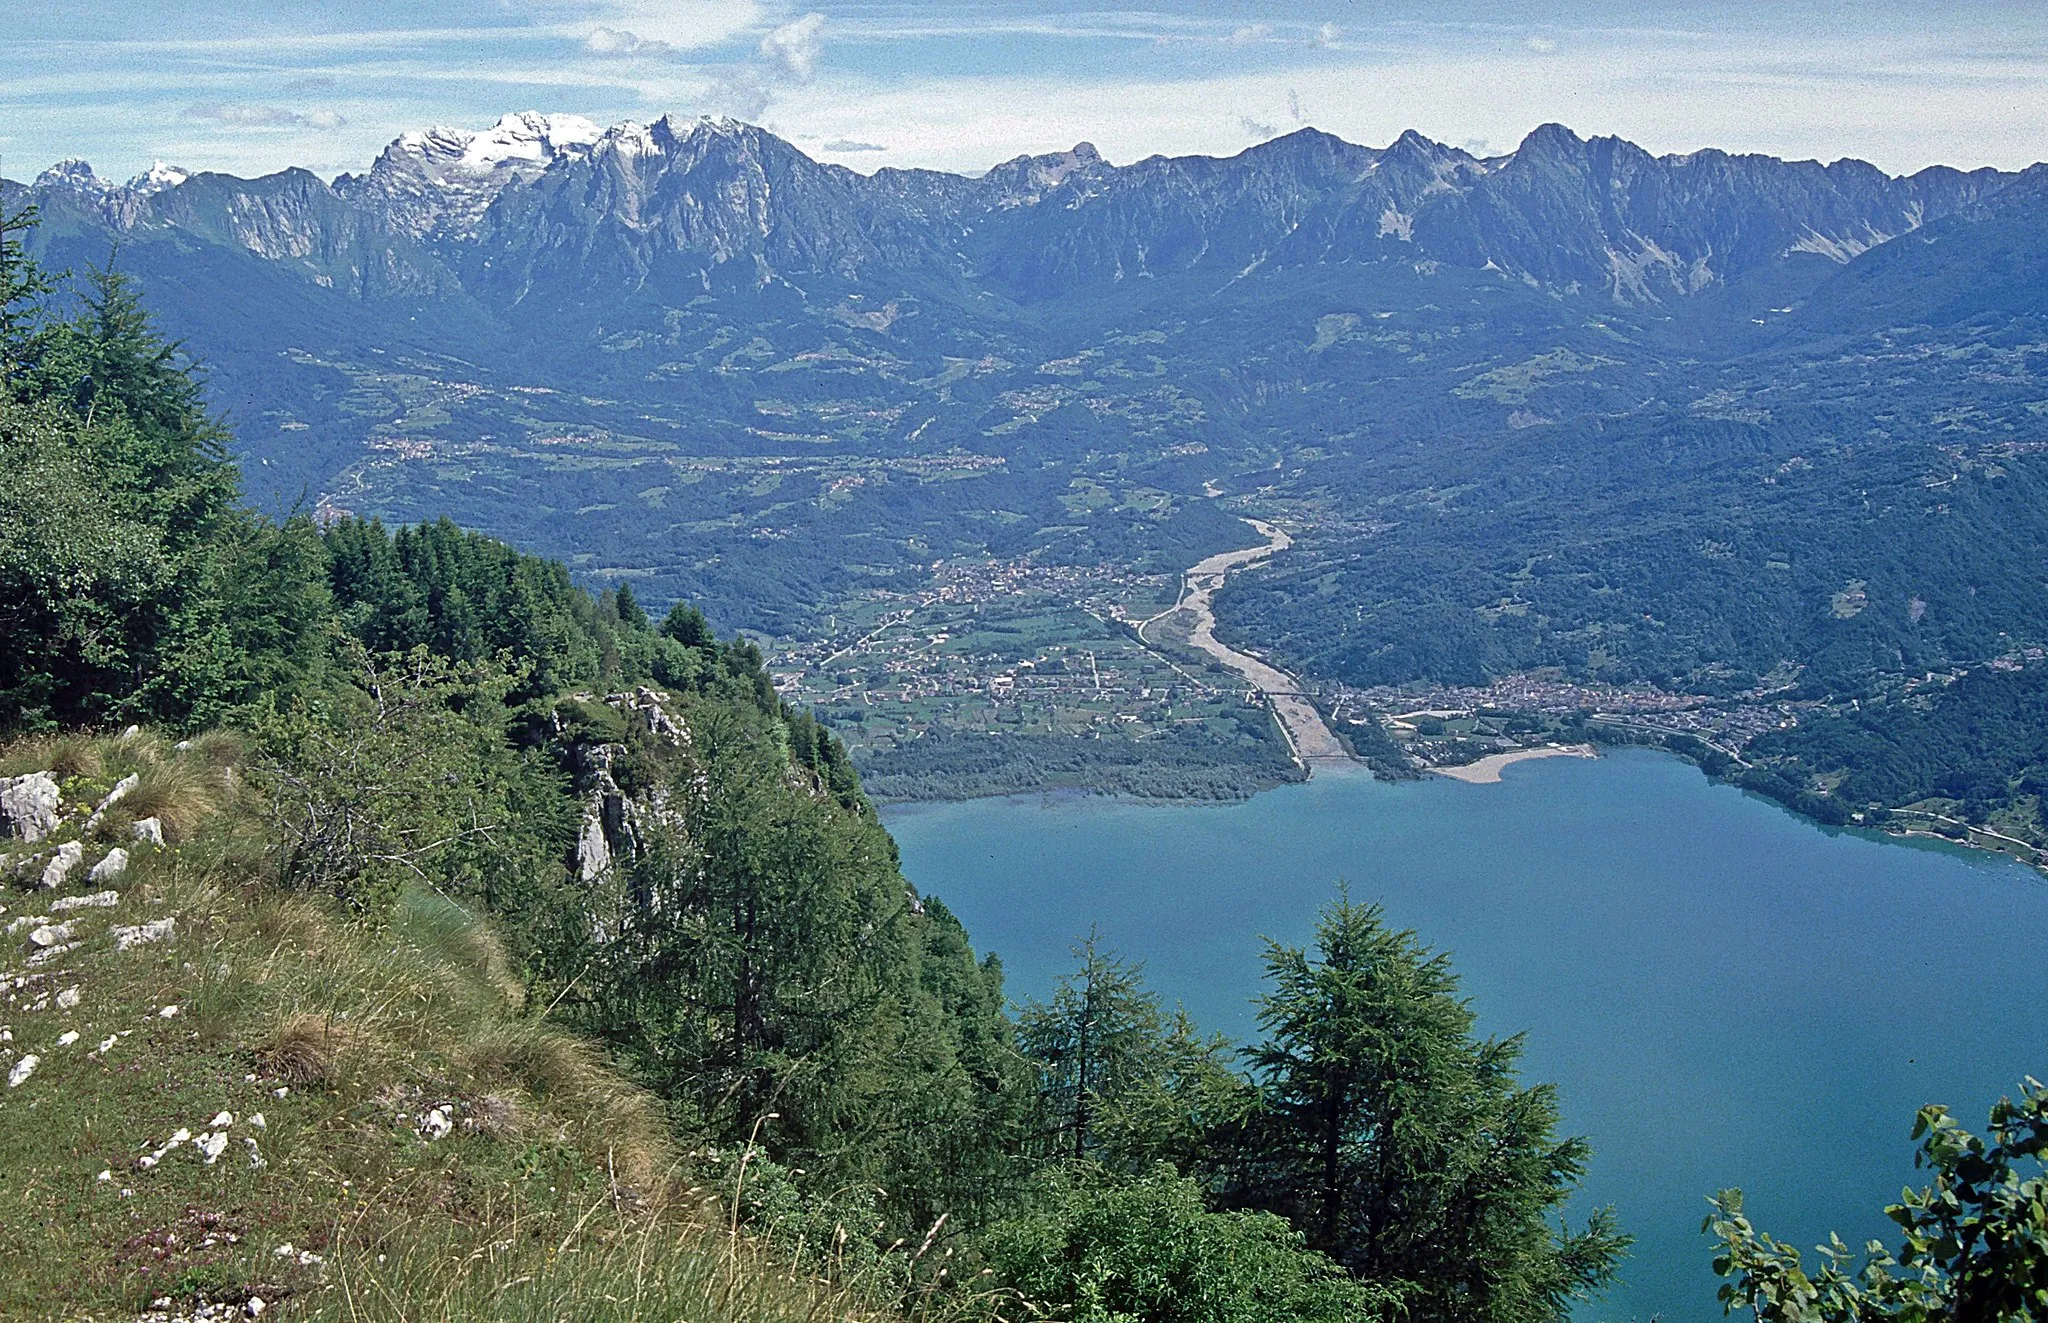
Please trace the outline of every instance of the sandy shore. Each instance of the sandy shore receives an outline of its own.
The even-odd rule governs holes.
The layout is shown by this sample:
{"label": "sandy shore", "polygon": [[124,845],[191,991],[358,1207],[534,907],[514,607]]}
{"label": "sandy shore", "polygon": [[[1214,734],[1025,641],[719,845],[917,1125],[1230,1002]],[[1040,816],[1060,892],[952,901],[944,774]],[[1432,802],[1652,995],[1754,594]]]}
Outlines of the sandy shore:
{"label": "sandy shore", "polygon": [[1590,758],[1598,756],[1591,744],[1566,746],[1552,745],[1493,754],[1466,765],[1430,769],[1438,774],[1471,784],[1500,783],[1502,770],[1509,765],[1522,761],[1555,757],[1571,757]]}

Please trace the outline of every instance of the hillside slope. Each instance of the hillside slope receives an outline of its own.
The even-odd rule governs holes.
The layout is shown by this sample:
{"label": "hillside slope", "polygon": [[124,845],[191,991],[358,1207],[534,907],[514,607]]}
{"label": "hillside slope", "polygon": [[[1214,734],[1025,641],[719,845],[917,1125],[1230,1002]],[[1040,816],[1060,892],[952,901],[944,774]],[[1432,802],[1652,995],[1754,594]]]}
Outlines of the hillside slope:
{"label": "hillside slope", "polygon": [[364,928],[313,896],[276,890],[273,841],[245,786],[239,742],[221,735],[173,748],[151,735],[33,740],[0,753],[14,811],[44,780],[60,789],[37,840],[24,840],[25,815],[0,845],[0,874],[50,881],[53,862],[76,857],[58,884],[6,890],[0,1158],[9,1191],[0,1236],[0,1315],[10,1318],[151,1317],[213,1305],[239,1318],[282,1304],[291,1318],[471,1319],[661,1317],[761,1321],[866,1316],[851,1294],[806,1282],[725,1225],[713,1193],[693,1187],[658,1100],[619,1076],[588,1041],[550,1022],[481,918],[423,887],[407,890],[386,927]]}

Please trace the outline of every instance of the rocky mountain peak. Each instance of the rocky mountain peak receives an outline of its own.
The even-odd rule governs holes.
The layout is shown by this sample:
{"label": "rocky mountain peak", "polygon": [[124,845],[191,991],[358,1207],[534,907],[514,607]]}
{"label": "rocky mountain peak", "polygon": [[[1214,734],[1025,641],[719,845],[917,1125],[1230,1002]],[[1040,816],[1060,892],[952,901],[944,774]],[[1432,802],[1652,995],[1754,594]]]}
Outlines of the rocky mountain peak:
{"label": "rocky mountain peak", "polygon": [[114,186],[98,177],[89,162],[79,158],[70,158],[52,165],[36,177],[33,187],[40,189],[63,191],[97,197],[111,191]]}
{"label": "rocky mountain peak", "polygon": [[397,228],[417,238],[467,236],[503,188],[539,176],[559,160],[588,153],[601,137],[597,124],[578,115],[520,112],[504,115],[490,128],[477,132],[442,125],[404,133],[387,147],[365,175],[338,178],[335,189],[350,200],[378,205]]}
{"label": "rocky mountain peak", "polygon": [[190,176],[190,171],[159,160],[152,163],[149,169],[133,177],[126,186],[130,190],[146,195],[151,195],[183,184]]}

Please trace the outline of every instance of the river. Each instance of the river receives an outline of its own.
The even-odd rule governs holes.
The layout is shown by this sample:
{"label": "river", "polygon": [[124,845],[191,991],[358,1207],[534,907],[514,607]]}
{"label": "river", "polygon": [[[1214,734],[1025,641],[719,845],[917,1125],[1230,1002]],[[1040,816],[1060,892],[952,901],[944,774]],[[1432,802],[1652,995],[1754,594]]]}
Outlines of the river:
{"label": "river", "polygon": [[1138,624],[1139,641],[1157,646],[1158,639],[1146,635],[1176,619],[1188,632],[1187,643],[1241,676],[1268,701],[1295,761],[1308,771],[1349,767],[1354,762],[1295,678],[1257,657],[1229,647],[1217,638],[1213,599],[1231,572],[1261,564],[1293,545],[1286,531],[1260,520],[1247,518],[1242,520],[1267,541],[1263,545],[1217,553],[1197,563],[1184,573],[1182,590],[1174,606]]}
{"label": "river", "polygon": [[1223,806],[1165,806],[1064,795],[896,807],[885,812],[911,880],[959,912],[980,948],[1001,953],[1014,997],[1044,994],[1089,926],[1146,968],[1152,986],[1234,1040],[1252,1035],[1262,936],[1301,943],[1340,881],[1452,956],[1487,1033],[1528,1032],[1525,1077],[1558,1082],[1568,1129],[1589,1136],[1596,1154],[1574,1211],[1610,1202],[1639,1242],[1622,1285],[1580,1317],[1703,1323],[1721,1317],[1700,1225],[1710,1191],[1740,1185],[1759,1224],[1807,1248],[1836,1228],[1853,1244],[1886,1231],[1878,1209],[1914,1177],[1908,1133],[1918,1104],[1941,1100],[1979,1127],[1988,1104],[2027,1073],[2048,1074],[2048,1020],[2039,1009],[2048,957],[2048,885],[2013,862],[1824,830],[1659,753],[1624,751],[1589,760],[1562,758],[1510,766],[1498,784],[1382,783],[1348,770]]}

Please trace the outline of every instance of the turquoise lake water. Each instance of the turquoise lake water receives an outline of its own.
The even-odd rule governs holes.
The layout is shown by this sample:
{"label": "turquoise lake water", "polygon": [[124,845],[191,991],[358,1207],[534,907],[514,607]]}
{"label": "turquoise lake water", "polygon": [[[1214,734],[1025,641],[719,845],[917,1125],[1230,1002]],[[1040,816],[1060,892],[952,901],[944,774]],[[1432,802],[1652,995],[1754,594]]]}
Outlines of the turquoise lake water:
{"label": "turquoise lake water", "polygon": [[1695,1323],[1721,1317],[1701,1224],[1709,1192],[1739,1185],[1758,1223],[1805,1249],[1836,1228],[1854,1245],[1887,1229],[1878,1209],[1915,1178],[1908,1135],[1917,1105],[1942,1101],[1977,1129],[1990,1103],[2029,1073],[2048,1078],[2048,881],[2011,861],[1824,830],[1657,753],[1622,751],[1594,760],[1552,759],[1509,767],[1501,784],[1473,786],[1438,778],[1394,785],[1341,774],[1225,806],[1157,806],[1068,795],[894,807],[885,813],[912,881],[956,910],[982,950],[1002,955],[1012,998],[1045,994],[1091,925],[1203,1024],[1241,1041],[1252,1034],[1262,936],[1301,944],[1340,880],[1453,958],[1487,1033],[1528,1032],[1525,1078],[1556,1081],[1569,1130],[1590,1137],[1596,1153],[1576,1209],[1610,1202],[1638,1243],[1620,1286],[1580,1318]]}

